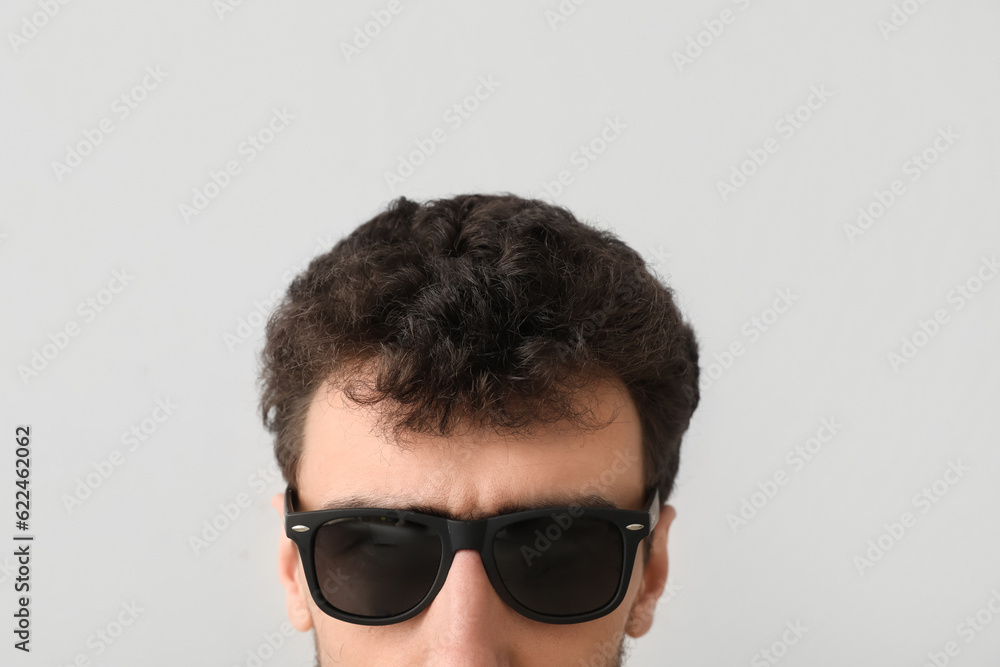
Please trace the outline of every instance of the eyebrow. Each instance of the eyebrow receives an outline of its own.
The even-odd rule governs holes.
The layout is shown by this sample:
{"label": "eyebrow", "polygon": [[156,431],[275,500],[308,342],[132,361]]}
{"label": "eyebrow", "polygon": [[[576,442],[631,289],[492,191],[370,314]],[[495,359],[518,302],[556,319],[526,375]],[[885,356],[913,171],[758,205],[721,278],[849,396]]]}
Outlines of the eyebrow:
{"label": "eyebrow", "polygon": [[498,506],[493,512],[475,511],[460,515],[431,506],[417,503],[411,503],[374,494],[355,494],[342,498],[329,500],[320,507],[320,510],[376,508],[408,511],[455,520],[475,520],[495,516],[536,509],[583,508],[620,509],[617,504],[605,496],[598,493],[576,493],[570,492],[533,500],[507,501]]}

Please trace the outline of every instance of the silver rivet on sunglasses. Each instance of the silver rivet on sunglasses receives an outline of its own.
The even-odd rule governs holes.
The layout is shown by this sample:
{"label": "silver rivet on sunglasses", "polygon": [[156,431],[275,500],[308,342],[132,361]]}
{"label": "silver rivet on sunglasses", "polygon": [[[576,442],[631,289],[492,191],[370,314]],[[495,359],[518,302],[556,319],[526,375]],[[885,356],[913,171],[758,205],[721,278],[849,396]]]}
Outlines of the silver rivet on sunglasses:
{"label": "silver rivet on sunglasses", "polygon": [[641,524],[630,524],[626,526],[626,529],[634,531],[639,530],[641,530],[644,526]]}
{"label": "silver rivet on sunglasses", "polygon": [[298,532],[305,532],[309,530],[310,529],[306,526],[300,525],[296,525],[292,527],[292,530]]}

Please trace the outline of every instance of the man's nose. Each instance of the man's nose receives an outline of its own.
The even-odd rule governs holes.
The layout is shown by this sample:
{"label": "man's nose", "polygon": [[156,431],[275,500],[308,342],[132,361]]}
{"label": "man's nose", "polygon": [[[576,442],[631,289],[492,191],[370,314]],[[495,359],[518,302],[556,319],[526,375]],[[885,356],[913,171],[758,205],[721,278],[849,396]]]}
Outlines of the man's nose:
{"label": "man's nose", "polygon": [[427,610],[423,626],[427,633],[426,639],[430,659],[427,664],[447,666],[458,665],[474,665],[488,667],[504,667],[510,664],[510,657],[504,645],[505,637],[509,637],[511,614],[516,613],[503,602],[492,587],[479,554],[474,550],[464,549],[456,553],[443,587]]}

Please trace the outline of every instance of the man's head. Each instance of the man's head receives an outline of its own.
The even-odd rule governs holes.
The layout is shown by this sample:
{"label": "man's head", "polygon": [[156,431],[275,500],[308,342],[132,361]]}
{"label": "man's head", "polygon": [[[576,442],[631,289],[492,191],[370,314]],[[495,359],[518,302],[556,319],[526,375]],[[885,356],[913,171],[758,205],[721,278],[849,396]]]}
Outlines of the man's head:
{"label": "man's head", "polygon": [[[317,258],[293,283],[268,325],[263,355],[261,411],[266,425],[275,435],[275,452],[287,482],[297,491],[296,512],[350,506],[420,511],[456,519],[479,519],[531,507],[610,506],[639,512],[655,490],[664,502],[673,488],[682,437],[699,400],[697,342],[673,302],[671,291],[646,269],[643,258],[612,234],[580,223],[566,209],[513,196],[465,195],[420,205],[402,198]],[[295,544],[283,536],[278,556],[291,622],[300,630],[315,629],[321,664],[396,664],[618,665],[624,632],[636,638],[646,632],[667,576],[666,536],[674,511],[666,505],[654,531],[642,540],[622,603],[601,617],[579,623],[555,624],[529,619],[502,601],[477,551],[458,549],[441,589],[424,612],[388,626],[352,624],[323,613],[312,598]]]}

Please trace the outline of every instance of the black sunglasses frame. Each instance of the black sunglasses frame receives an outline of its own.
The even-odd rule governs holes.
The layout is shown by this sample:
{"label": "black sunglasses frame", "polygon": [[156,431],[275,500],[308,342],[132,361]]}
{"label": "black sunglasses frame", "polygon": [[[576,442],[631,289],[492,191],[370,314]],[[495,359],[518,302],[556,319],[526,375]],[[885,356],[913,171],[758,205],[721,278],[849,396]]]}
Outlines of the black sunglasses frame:
{"label": "black sunglasses frame", "polygon": [[[552,624],[571,624],[593,620],[609,614],[620,605],[627,591],[640,541],[652,533],[658,521],[661,507],[658,489],[654,489],[644,511],[585,507],[548,508],[518,512],[469,521],[454,520],[405,510],[372,508],[295,511],[296,492],[290,485],[285,492],[285,533],[297,546],[310,592],[317,606],[327,614],[339,620],[356,624],[376,626],[403,622],[416,616],[429,606],[443,586],[456,552],[461,549],[472,549],[478,551],[489,579],[500,598],[518,613],[532,620]],[[571,510],[576,517],[583,516],[606,520],[616,526],[621,534],[623,547],[622,569],[615,595],[602,607],[582,614],[557,616],[538,613],[524,606],[508,593],[493,557],[493,538],[503,528],[523,520],[540,518]],[[442,555],[433,585],[418,604],[403,613],[386,617],[359,616],[341,611],[328,602],[322,593],[315,565],[314,552],[318,529],[328,522],[339,518],[384,516],[416,523],[427,527],[441,539]]]}

